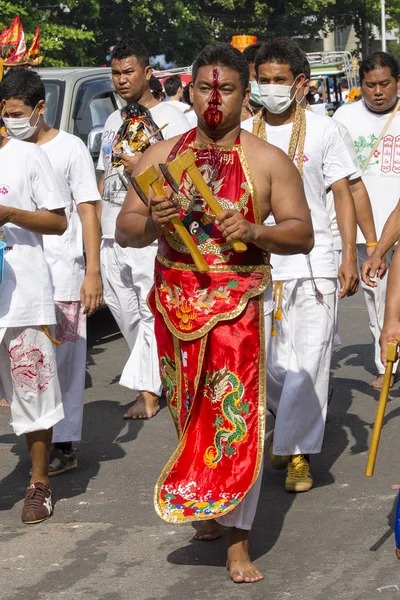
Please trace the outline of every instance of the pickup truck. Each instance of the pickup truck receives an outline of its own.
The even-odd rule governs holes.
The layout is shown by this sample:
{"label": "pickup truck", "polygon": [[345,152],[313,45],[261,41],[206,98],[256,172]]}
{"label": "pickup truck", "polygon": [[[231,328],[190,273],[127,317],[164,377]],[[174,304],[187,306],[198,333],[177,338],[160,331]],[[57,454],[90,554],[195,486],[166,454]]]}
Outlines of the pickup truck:
{"label": "pickup truck", "polygon": [[105,122],[109,115],[117,109],[122,108],[125,103],[116,93],[112,81],[110,68],[67,68],[42,68],[37,69],[44,83],[46,91],[46,121],[49,125],[80,137],[88,147],[93,158],[96,162],[100,153],[101,137]]}

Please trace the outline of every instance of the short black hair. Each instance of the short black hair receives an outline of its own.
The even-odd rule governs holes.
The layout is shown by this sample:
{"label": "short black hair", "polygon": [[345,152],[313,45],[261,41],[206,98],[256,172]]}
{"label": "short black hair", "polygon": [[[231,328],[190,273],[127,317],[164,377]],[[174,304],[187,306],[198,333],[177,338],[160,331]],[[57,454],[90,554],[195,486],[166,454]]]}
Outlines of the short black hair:
{"label": "short black hair", "polygon": [[281,37],[283,38],[276,38],[262,45],[256,56],[255,63],[255,69],[257,73],[260,66],[268,62],[274,62],[278,64],[288,64],[295,78],[304,72],[306,55],[297,44],[292,39]]}
{"label": "short black hair", "polygon": [[191,83],[188,83],[183,89],[183,98],[184,102],[192,106],[193,104],[190,99],[190,87]]}
{"label": "short black hair", "polygon": [[249,85],[249,78],[250,76],[248,64],[246,59],[241,52],[229,44],[220,42],[218,43],[210,44],[203,49],[196,58],[192,67],[192,71],[193,83],[197,79],[198,71],[201,67],[213,65],[230,68],[238,73],[243,90],[244,91]]}
{"label": "short black hair", "polygon": [[175,75],[168,77],[164,82],[164,87],[165,91],[168,96],[172,96],[176,95],[177,92],[180,87],[182,87],[182,82],[179,76],[180,75]]}
{"label": "short black hair", "polygon": [[1,100],[7,100],[12,98],[20,100],[26,105],[33,109],[37,106],[38,102],[46,99],[45,88],[43,82],[38,73],[29,69],[21,68],[11,68],[6,74],[3,79],[0,90]]}
{"label": "short black hair", "polygon": [[117,42],[113,48],[111,54],[111,61],[115,59],[120,60],[132,57],[136,57],[136,58],[143,68],[149,66],[149,56],[148,52],[146,48],[140,41],[129,38],[125,38]]}
{"label": "short black hair", "polygon": [[163,92],[163,88],[161,83],[159,79],[156,76],[152,75],[151,76],[149,82],[149,86],[151,91],[154,92]]}
{"label": "short black hair", "polygon": [[363,59],[360,65],[359,70],[360,81],[362,82],[365,77],[365,74],[373,70],[386,67],[389,67],[392,77],[397,81],[399,74],[399,65],[397,59],[392,55],[388,53],[384,52],[376,52]]}
{"label": "short black hair", "polygon": [[246,47],[243,52],[243,55],[246,59],[248,63],[254,63],[256,55],[259,49],[260,49],[262,45],[261,41],[257,43],[253,44]]}

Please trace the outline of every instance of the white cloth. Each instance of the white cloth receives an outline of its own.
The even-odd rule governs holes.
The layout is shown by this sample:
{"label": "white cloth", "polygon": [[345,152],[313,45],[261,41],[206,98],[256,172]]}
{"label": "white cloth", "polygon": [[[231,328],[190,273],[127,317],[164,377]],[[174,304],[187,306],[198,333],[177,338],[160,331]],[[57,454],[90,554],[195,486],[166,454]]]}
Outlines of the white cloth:
{"label": "white cloth", "polygon": [[189,123],[191,128],[193,128],[197,127],[198,123],[198,118],[194,110],[192,110],[187,113],[185,113],[185,117],[186,117]]}
{"label": "white cloth", "polygon": [[[100,154],[97,169],[105,172],[102,199],[102,214],[101,219],[102,239],[114,239],[115,233],[116,220],[124,200],[126,193],[126,189],[121,185],[120,178],[116,169],[110,167],[113,141],[123,122],[120,111],[118,110],[109,116],[105,124]],[[169,139],[177,135],[182,134],[190,129],[189,123],[185,116],[180,110],[166,102],[162,102],[153,108],[149,109],[153,119],[159,128],[166,124],[168,124],[162,132],[164,139]]]}
{"label": "white cloth", "polygon": [[101,200],[98,190],[93,162],[87,148],[80,138],[60,130],[56,137],[41,146],[48,156],[66,207],[68,226],[66,232],[61,236],[43,236],[43,243],[46,259],[49,266],[55,301],[80,301],[80,288],[84,278],[85,270],[85,263],[83,250],[82,226],[77,210],[77,205],[86,202],[92,202]]}
{"label": "white cloth", "polygon": [[190,105],[184,102],[173,100],[167,100],[166,102],[170,105],[175,107],[179,109],[183,113],[190,108]]}
{"label": "white cloth", "polygon": [[[388,272],[383,279],[376,279],[378,285],[375,289],[368,286],[360,279],[363,291],[369,318],[369,326],[373,337],[375,350],[374,354],[376,366],[379,374],[382,374],[386,371],[380,359],[381,354],[379,340],[384,321],[386,295],[388,278]],[[357,252],[359,268],[361,270],[362,265],[368,258],[366,244],[357,244]],[[393,246],[385,256],[389,268],[391,263],[395,249]],[[398,366],[398,362],[394,364],[393,372],[396,373]]]}
{"label": "white cloth", "polygon": [[104,288],[104,299],[111,311],[131,351],[131,355],[121,377],[120,384],[136,391],[148,391],[160,396],[162,387],[159,372],[157,346],[154,331],[154,317],[147,305],[146,299],[154,281],[154,261],[157,251],[157,242],[145,248],[140,249],[132,248],[122,249],[115,241],[106,239],[102,241],[101,254],[101,269]]}
{"label": "white cloth", "polygon": [[[398,112],[371,160],[363,176],[363,180],[367,189],[371,202],[378,239],[380,238],[383,228],[390,214],[398,203],[400,191],[400,114]],[[391,114],[381,115],[370,112],[362,99],[361,101],[344,105],[337,110],[333,118],[347,127],[356,148],[358,160],[361,167],[365,162]],[[365,243],[365,238],[358,228],[357,237],[357,243]]]}
{"label": "white cloth", "polygon": [[[334,242],[334,250],[337,251],[342,249],[342,242],[337,220],[333,193],[330,189],[327,193],[326,202],[331,224],[331,229]],[[355,166],[355,173],[349,177],[350,181],[360,178],[362,173],[358,163],[357,154],[353,141],[346,127],[341,122],[337,122],[342,139]]]}
{"label": "white cloth", "polygon": [[[271,263],[273,267],[273,280],[289,280],[295,278],[311,278],[309,263],[310,258],[314,277],[336,277],[333,249],[333,238],[331,233],[329,216],[326,206],[326,188],[342,178],[347,178],[355,172],[355,167],[342,140],[337,127],[329,118],[317,115],[310,111],[305,111],[306,119],[306,136],[303,161],[305,194],[310,210],[314,229],[315,245],[308,258],[302,254],[291,256],[271,255]],[[272,126],[266,125],[268,142],[280,148],[287,154],[293,123],[279,126]],[[252,118],[241,123],[242,128],[252,132]],[[276,223],[271,216],[266,223],[272,225]]]}
{"label": "white cloth", "polygon": [[0,328],[0,378],[5,396],[11,407],[11,419],[10,423],[17,435],[46,430],[50,428],[63,418],[64,414],[57,374],[56,360],[53,342],[43,332],[40,327],[16,328]]}
{"label": "white cloth", "polygon": [[[251,530],[255,516],[260,495],[263,472],[263,462],[262,462],[259,475],[248,493],[239,505],[239,506],[221,518],[217,519],[217,522],[225,527],[234,527],[243,530]],[[265,335],[266,355],[268,351],[271,336],[272,320],[272,312],[268,314],[264,314]],[[268,397],[268,385],[267,387],[267,399]]]}
{"label": "white cloth", "polygon": [[320,452],[324,435],[328,396],[329,374],[332,350],[336,303],[336,279],[316,279],[317,288],[323,293],[324,298],[321,302],[316,297],[313,282],[308,279],[300,279],[283,282],[281,303],[282,319],[274,321],[277,336],[271,337],[267,361],[267,381],[269,410],[276,416],[273,453],[277,455],[310,454]]}
{"label": "white cloth", "polygon": [[56,358],[58,375],[62,396],[65,417],[54,426],[52,443],[81,441],[84,400],[85,379],[86,371],[86,316],[82,310],[80,302],[56,302],[56,312],[57,324],[55,330],[55,338],[62,344],[56,347]]}
{"label": "white cloth", "polygon": [[[30,327],[36,325],[47,325],[56,323],[52,288],[48,267],[44,256],[42,236],[7,222],[2,229],[2,234],[7,245],[4,262],[3,282],[0,286],[0,327]],[[51,210],[63,208],[65,204],[60,194],[55,177],[46,154],[34,144],[11,139],[0,151],[0,203],[4,206],[30,211]]]}

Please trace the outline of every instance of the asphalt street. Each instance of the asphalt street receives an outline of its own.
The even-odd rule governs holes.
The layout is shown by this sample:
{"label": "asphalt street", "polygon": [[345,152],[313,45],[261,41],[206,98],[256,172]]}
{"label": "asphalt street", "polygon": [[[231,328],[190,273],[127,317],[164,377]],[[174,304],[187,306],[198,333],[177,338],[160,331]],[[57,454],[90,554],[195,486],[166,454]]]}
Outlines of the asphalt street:
{"label": "asphalt street", "polygon": [[0,600],[193,600],[267,600],[382,600],[400,596],[400,565],[395,556],[393,530],[396,495],[390,484],[400,483],[399,462],[400,384],[391,391],[375,474],[371,480],[364,476],[368,445],[379,396],[369,385],[374,372],[373,351],[363,299],[360,293],[355,298],[341,302],[340,331],[343,344],[334,354],[332,377],[333,396],[330,406],[323,452],[311,461],[316,486],[308,493],[296,495],[286,493],[283,488],[284,472],[273,471],[266,460],[261,498],[251,541],[251,552],[257,566],[265,575],[264,581],[251,585],[235,585],[229,579],[225,564],[226,539],[210,542],[192,542],[193,525],[170,526],[158,518],[153,508],[153,486],[176,443],[172,422],[165,406],[155,418],[146,422],[123,421],[122,416],[133,395],[117,383],[128,354],[127,347],[106,310],[91,318],[90,327],[83,442],[78,451],[79,469],[52,479],[53,494],[56,501],[54,516],[42,525],[26,526],[20,520],[23,494],[28,481],[29,462],[23,440],[14,436],[8,424],[9,409],[0,408],[1,509]]}

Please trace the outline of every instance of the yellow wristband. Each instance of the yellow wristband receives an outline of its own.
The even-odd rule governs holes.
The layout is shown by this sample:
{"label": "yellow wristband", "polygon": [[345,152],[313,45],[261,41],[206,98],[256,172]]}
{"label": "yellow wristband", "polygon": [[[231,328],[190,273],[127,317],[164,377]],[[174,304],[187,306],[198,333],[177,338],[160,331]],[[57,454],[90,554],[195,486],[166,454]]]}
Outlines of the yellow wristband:
{"label": "yellow wristband", "polygon": [[376,247],[378,244],[377,240],[376,242],[366,242],[366,247]]}

